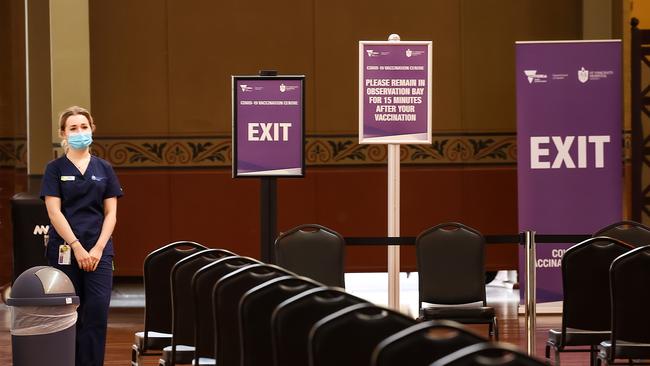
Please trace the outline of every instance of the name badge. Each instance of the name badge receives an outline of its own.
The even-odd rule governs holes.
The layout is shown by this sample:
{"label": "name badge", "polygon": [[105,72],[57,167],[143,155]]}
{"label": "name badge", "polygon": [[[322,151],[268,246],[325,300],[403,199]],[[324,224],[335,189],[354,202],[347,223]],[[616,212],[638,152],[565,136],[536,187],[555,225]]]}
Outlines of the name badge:
{"label": "name badge", "polygon": [[58,263],[60,265],[70,265],[71,263],[71,249],[69,245],[65,244],[59,246],[59,250]]}
{"label": "name badge", "polygon": [[61,176],[61,181],[75,181],[75,176]]}

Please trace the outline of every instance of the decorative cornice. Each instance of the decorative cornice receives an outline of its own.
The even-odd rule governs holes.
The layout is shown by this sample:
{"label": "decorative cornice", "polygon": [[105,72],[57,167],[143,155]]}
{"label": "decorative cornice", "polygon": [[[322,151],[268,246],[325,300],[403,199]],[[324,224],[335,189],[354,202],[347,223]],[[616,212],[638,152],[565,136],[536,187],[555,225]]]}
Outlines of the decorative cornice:
{"label": "decorative cornice", "polygon": [[[120,138],[96,137],[93,146],[93,153],[111,162],[117,168],[231,168],[231,136],[211,136],[209,137],[182,137]],[[464,134],[434,134],[432,145],[401,145],[401,162],[406,165],[516,165],[516,133],[466,133]],[[386,145],[358,145],[358,135],[311,135],[306,138],[305,159],[307,165],[315,167],[385,165],[387,152]],[[25,167],[27,154],[25,140],[0,139],[0,167]],[[631,133],[626,130],[623,134],[624,160],[628,162],[631,156]],[[60,154],[60,147],[54,146],[55,150]]]}
{"label": "decorative cornice", "polygon": [[0,167],[10,167],[23,168],[27,166],[27,156],[26,139],[4,139],[0,139]]}
{"label": "decorative cornice", "polygon": [[[433,142],[429,145],[401,145],[401,163],[409,165],[438,164],[514,164],[516,160],[516,136],[512,134],[500,134],[496,135],[445,135],[433,136]],[[364,165],[385,164],[387,153],[387,145],[358,145],[358,136],[340,136],[312,137],[307,139],[306,146],[306,161],[308,165],[318,166],[345,165]]]}
{"label": "decorative cornice", "polygon": [[[229,168],[231,164],[231,138],[227,136],[216,136],[207,138],[168,138],[126,139],[96,138],[92,149],[95,154],[108,160],[116,167],[141,168],[162,167],[204,167]],[[436,164],[514,164],[516,160],[516,136],[512,133],[482,135],[475,134],[457,135],[444,135],[434,136],[432,145],[403,145],[401,149],[402,163],[413,165]],[[358,135],[338,135],[336,136],[310,136],[306,138],[305,159],[307,166],[335,166],[384,165],[386,160],[386,145],[358,145]]]}

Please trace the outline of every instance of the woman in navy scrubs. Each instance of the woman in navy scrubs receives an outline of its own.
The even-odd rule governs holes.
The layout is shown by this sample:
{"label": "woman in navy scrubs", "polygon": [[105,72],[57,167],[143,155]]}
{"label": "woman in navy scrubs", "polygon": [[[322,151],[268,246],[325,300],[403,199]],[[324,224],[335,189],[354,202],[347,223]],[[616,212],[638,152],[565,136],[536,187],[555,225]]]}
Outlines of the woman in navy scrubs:
{"label": "woman in navy scrubs", "polygon": [[50,264],[66,273],[73,282],[80,301],[78,312],[76,346],[76,365],[103,365],[108,313],[112,284],[112,271],[113,247],[111,236],[116,224],[117,198],[123,195],[119,182],[110,164],[104,160],[90,154],[89,148],[95,126],[89,111],[79,107],[70,107],[61,114],[59,121],[59,132],[66,154],[47,164],[42,183],[41,197],[45,202],[51,223],[47,248],[47,257]]}

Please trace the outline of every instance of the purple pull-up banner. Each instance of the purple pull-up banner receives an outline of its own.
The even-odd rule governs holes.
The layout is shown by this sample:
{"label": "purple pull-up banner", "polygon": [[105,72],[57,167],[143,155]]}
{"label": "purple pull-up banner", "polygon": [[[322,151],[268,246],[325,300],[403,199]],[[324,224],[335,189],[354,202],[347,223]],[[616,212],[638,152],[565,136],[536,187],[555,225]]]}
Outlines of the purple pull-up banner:
{"label": "purple pull-up banner", "polygon": [[[518,166],[518,219],[520,231],[532,230],[539,234],[590,234],[607,225],[620,220],[622,215],[622,115],[621,44],[618,40],[600,41],[516,42],[516,87]],[[574,244],[538,244],[537,249],[537,301],[541,303],[562,301],[561,259],[563,252]],[[519,259],[521,294],[525,283],[524,252],[520,248]]]}
{"label": "purple pull-up banner", "polygon": [[232,84],[233,92],[233,177],[300,177],[304,175],[304,76],[279,76],[275,77],[257,76],[233,76]]}

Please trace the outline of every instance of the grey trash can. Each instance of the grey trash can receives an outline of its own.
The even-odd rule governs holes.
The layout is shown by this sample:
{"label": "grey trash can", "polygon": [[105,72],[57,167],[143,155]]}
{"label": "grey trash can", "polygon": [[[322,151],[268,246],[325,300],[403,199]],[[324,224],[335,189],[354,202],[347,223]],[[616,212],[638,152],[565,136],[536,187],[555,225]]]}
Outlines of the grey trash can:
{"label": "grey trash can", "polygon": [[13,366],[45,365],[56,366],[73,366],[75,362],[75,348],[77,309],[79,302],[72,283],[65,273],[55,268],[46,266],[37,266],[24,271],[14,282],[10,296],[6,302],[11,308],[12,320],[11,325]]}

